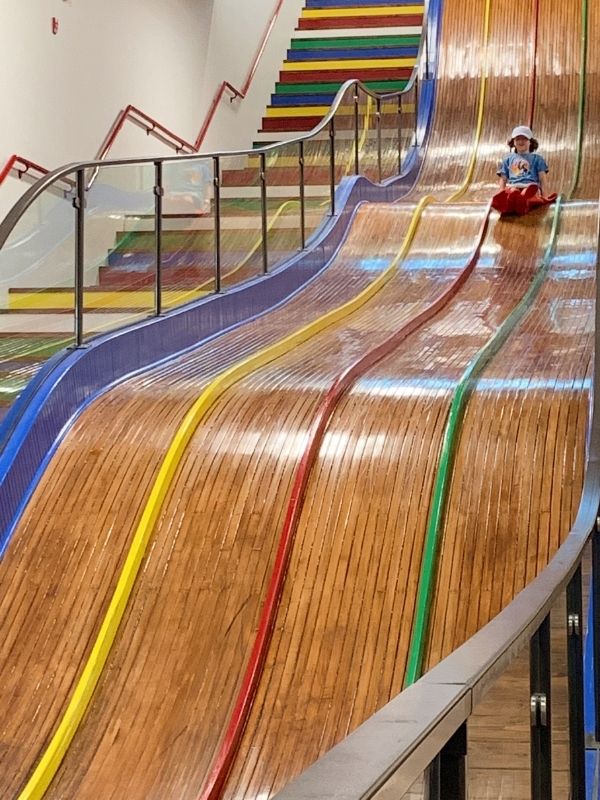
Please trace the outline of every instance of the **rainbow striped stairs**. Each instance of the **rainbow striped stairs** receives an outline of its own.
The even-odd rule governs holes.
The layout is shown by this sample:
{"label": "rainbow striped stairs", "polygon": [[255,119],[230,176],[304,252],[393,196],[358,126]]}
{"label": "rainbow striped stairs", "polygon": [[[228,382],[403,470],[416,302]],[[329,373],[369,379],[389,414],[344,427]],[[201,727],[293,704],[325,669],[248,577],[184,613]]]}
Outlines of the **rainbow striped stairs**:
{"label": "rainbow striped stairs", "polygon": [[341,84],[351,78],[360,78],[369,88],[380,92],[401,90],[406,84],[415,65],[423,23],[424,3],[410,0],[307,0],[269,105],[263,118],[262,127],[254,141],[257,146],[293,137],[314,127],[327,112]]}
{"label": "rainbow striped stairs", "polygon": [[[255,141],[255,146],[290,139],[313,128],[328,111],[338,89],[348,78],[358,78],[375,91],[396,91],[405,87],[415,65],[423,24],[424,4],[415,0],[307,0]],[[98,274],[98,284],[86,288],[85,305],[91,311],[141,310],[151,308],[154,277],[154,258],[152,218],[132,220],[133,229],[120,234]],[[211,290],[213,223],[209,216],[193,224],[193,232],[185,220],[165,220],[163,278],[169,301],[175,302],[186,300],[191,288]],[[233,207],[227,214],[228,236],[234,236],[228,255],[232,265],[241,264],[255,274],[252,264],[258,258],[257,243],[261,232],[248,229],[259,227],[258,158],[250,156],[245,167],[224,171],[221,192],[223,202]],[[14,290],[9,292],[9,309],[19,312],[38,310],[64,312],[72,308],[72,290]],[[311,227],[316,227],[329,194],[328,158],[325,151],[307,167],[307,213],[315,218]],[[298,176],[297,159],[283,157],[268,171],[269,199],[276,204],[298,196]],[[297,219],[283,215],[277,222],[276,240],[269,248],[274,256],[279,249],[283,258],[290,249],[286,243],[297,231]],[[235,278],[240,279],[245,275],[238,270]],[[348,115],[348,129],[354,122]],[[252,245],[248,261],[248,241]]]}

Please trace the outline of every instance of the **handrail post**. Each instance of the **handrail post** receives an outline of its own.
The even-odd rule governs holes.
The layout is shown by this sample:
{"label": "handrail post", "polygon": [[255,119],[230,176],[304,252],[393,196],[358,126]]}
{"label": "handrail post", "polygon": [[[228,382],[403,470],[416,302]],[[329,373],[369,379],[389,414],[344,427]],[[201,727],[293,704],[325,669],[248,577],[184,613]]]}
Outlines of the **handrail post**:
{"label": "handrail post", "polygon": [[215,292],[220,294],[221,290],[221,204],[220,181],[220,160],[219,156],[213,156],[213,173],[215,229],[214,227],[215,243]]}
{"label": "handrail post", "polygon": [[83,169],[78,169],[76,180],[76,195],[72,202],[76,212],[75,245],[74,303],[74,324],[75,346],[80,348],[83,342],[84,282],[85,236],[85,194],[86,190],[85,183],[85,173]]}
{"label": "handrail post", "polygon": [[156,268],[155,287],[155,315],[160,316],[162,312],[162,225],[163,221],[162,212],[162,205],[164,193],[163,180],[163,166],[161,161],[155,161],[155,184],[153,189],[155,197],[155,264]]}
{"label": "handrail post", "polygon": [[300,140],[299,145],[299,186],[300,208],[300,222],[301,244],[301,248],[304,249],[306,245],[306,230],[305,207],[305,171],[304,148],[304,140]]}
{"label": "handrail post", "polygon": [[381,99],[378,97],[376,101],[376,123],[377,145],[377,154],[378,176],[378,182],[382,183],[382,146],[381,123]]}
{"label": "handrail post", "polygon": [[415,78],[415,90],[414,113],[414,143],[415,149],[418,145],[418,118],[419,96],[419,79],[418,74]]}
{"label": "handrail post", "polygon": [[398,97],[398,175],[401,175],[402,171],[402,121],[403,111],[402,94],[399,94]]}
{"label": "handrail post", "polygon": [[597,519],[595,529],[592,535],[592,592],[593,614],[593,624],[594,686],[595,726],[595,738],[596,742],[600,742],[600,625],[600,518]]}
{"label": "handrail post", "polygon": [[358,175],[360,167],[359,162],[360,155],[359,152],[359,92],[358,86],[355,86],[354,99],[354,147],[355,175]]}
{"label": "handrail post", "polygon": [[335,126],[334,117],[331,118],[329,125],[330,155],[330,188],[331,216],[335,215],[336,211],[335,206]]}
{"label": "handrail post", "polygon": [[568,681],[569,705],[569,739],[571,790],[570,798],[586,798],[585,781],[585,740],[584,717],[583,658],[583,616],[581,563],[567,586],[566,597]]}
{"label": "handrail post", "polygon": [[530,644],[530,725],[531,747],[531,800],[552,800],[552,762],[551,739],[551,672],[550,615],[547,615],[532,637]]}
{"label": "handrail post", "polygon": [[466,800],[467,794],[466,766],[467,746],[467,724],[463,723],[444,746],[429,768],[426,775],[427,790],[426,797],[430,800]]}
{"label": "handrail post", "polygon": [[268,270],[268,244],[267,240],[268,234],[267,207],[267,194],[266,171],[266,157],[264,151],[260,155],[260,173],[261,195],[261,208],[262,230],[262,248],[263,274],[267,274]]}

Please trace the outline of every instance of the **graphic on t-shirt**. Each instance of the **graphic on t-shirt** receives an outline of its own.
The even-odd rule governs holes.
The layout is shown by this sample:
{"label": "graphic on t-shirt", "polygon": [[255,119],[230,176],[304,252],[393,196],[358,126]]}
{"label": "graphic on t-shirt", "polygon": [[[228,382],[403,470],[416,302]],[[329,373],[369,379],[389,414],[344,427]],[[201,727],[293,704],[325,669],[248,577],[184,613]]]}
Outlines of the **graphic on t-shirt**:
{"label": "graphic on t-shirt", "polygon": [[516,179],[520,178],[529,177],[530,163],[525,159],[514,159],[510,165],[509,170],[510,168],[511,178]]}

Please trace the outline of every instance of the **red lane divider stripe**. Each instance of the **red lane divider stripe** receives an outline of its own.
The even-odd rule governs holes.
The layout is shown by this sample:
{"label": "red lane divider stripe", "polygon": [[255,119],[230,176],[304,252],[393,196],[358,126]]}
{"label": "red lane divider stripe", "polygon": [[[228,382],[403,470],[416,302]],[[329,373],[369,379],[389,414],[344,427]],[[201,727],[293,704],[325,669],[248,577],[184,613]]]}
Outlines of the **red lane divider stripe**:
{"label": "red lane divider stripe", "polygon": [[452,283],[437,299],[409,321],[387,340],[363,356],[337,376],[316,412],[305,451],[297,468],[279,543],[273,570],[260,618],[257,634],[233,711],[222,743],[208,778],[200,795],[200,800],[218,800],[234,762],[256,693],[271,640],[297,528],[309,479],[325,432],[337,405],[350,386],[367,371],[389,354],[411,334],[434,316],[455,296],[472,272],[478,259],[489,224],[491,208],[489,203],[479,232],[476,245],[465,267]]}

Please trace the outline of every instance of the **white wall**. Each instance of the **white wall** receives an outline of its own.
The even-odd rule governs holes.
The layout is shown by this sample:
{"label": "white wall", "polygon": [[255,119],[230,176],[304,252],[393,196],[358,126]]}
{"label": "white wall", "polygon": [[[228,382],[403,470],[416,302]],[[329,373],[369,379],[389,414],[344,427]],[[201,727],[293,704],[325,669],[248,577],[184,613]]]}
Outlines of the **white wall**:
{"label": "white wall", "polygon": [[[272,12],[277,5],[276,0],[215,0],[212,15],[209,48],[202,97],[204,106],[208,108],[218,85],[225,79],[241,90]],[[281,10],[266,47],[246,99],[230,102],[227,98],[221,102],[214,124],[209,131],[202,147],[203,152],[226,149],[243,149],[251,146],[254,134],[259,127],[295,28],[305,0],[284,0]]]}
{"label": "white wall", "polygon": [[[241,87],[277,0],[0,0],[0,73],[2,77],[3,120],[0,129],[0,166],[15,152],[51,169],[74,160],[93,158],[119,110],[132,103],[184,138],[194,142],[218,84],[225,79]],[[285,0],[247,101],[222,102],[202,150],[249,147],[275,80],[304,0]],[[129,122],[111,153],[114,158],[172,152]],[[11,177],[0,188],[0,220],[27,185]],[[51,16],[59,18],[59,32],[55,37],[51,32]]]}

